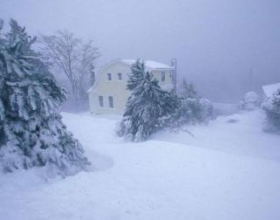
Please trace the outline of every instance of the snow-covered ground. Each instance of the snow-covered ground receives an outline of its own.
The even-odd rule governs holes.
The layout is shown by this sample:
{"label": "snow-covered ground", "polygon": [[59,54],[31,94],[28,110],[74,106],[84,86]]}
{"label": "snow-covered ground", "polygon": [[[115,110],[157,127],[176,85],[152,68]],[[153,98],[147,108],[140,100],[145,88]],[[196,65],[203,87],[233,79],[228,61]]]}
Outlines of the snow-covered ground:
{"label": "snow-covered ground", "polygon": [[11,174],[0,174],[0,220],[73,220],[77,219],[94,220],[129,220],[133,219],[150,220],[205,220],[280,220],[280,136],[262,132],[261,128],[264,115],[259,111],[254,112],[240,114],[224,117],[220,117],[206,126],[193,126],[188,128],[194,137],[185,132],[174,133],[162,132],[154,136],[151,140],[141,143],[134,143],[126,142],[115,135],[114,131],[117,117],[99,117],[82,114],[78,115],[63,113],[64,121],[82,143],[94,167],[91,172],[83,172],[65,179],[55,179],[46,181],[40,173],[40,169],[28,171],[21,171]]}

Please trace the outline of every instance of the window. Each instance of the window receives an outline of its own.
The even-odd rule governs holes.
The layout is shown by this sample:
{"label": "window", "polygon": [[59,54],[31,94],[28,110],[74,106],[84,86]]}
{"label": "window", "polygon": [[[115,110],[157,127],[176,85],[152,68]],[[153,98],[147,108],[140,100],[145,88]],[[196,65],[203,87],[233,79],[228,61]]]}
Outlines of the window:
{"label": "window", "polygon": [[102,107],[104,106],[103,97],[104,96],[99,96],[99,106]]}
{"label": "window", "polygon": [[161,82],[165,82],[165,72],[163,72],[165,71],[161,72]]}
{"label": "window", "polygon": [[108,81],[112,81],[112,74],[111,73],[107,73],[107,75]]}
{"label": "window", "polygon": [[110,108],[114,108],[114,106],[113,97],[111,96],[107,97],[109,98],[109,106]]}
{"label": "window", "polygon": [[122,80],[122,73],[118,73],[117,76],[118,74],[118,80]]}

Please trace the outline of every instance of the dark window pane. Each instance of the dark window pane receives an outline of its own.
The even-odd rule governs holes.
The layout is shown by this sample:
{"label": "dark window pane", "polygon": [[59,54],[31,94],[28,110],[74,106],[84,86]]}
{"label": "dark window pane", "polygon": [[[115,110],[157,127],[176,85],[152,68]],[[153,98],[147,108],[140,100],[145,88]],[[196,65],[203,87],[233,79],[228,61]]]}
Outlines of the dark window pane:
{"label": "dark window pane", "polygon": [[102,107],[104,106],[103,100],[103,96],[99,96],[99,106]]}
{"label": "dark window pane", "polygon": [[122,80],[122,73],[118,73],[118,80]]}
{"label": "dark window pane", "polygon": [[161,81],[164,82],[165,82],[165,72],[163,72],[165,71],[161,72]]}
{"label": "dark window pane", "polygon": [[111,73],[107,73],[108,80],[111,81],[112,81],[112,74]]}
{"label": "dark window pane", "polygon": [[110,108],[114,108],[114,104],[113,97],[111,96],[109,96],[109,106]]}

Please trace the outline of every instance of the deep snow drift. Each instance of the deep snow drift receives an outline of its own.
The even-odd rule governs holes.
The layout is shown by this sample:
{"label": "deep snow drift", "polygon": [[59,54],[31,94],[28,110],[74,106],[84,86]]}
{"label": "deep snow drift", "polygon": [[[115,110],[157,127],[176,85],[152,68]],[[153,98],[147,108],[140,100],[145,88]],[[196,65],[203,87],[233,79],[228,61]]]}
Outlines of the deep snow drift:
{"label": "deep snow drift", "polygon": [[92,172],[83,172],[65,179],[45,180],[39,169],[8,174],[0,174],[0,219],[10,220],[61,220],[65,219],[108,220],[126,220],[130,219],[153,220],[159,219],[168,220],[194,219],[225,220],[262,220],[266,219],[275,220],[280,219],[280,149],[279,145],[280,137],[269,133],[264,133],[261,129],[263,118],[261,111],[240,114],[219,118],[206,126],[192,126],[187,129],[194,134],[194,138],[185,132],[174,133],[166,132],[161,132],[148,141],[141,143],[130,143],[116,137],[114,131],[117,119],[113,117],[98,117],[85,114],[76,115],[63,113],[64,121],[83,145],[86,151],[86,155],[93,163]]}

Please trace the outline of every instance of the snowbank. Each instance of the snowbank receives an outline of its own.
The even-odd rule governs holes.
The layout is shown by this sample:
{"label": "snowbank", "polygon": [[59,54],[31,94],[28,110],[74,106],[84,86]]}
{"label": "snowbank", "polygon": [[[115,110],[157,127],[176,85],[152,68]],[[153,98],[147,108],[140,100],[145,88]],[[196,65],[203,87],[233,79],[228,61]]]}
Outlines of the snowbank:
{"label": "snowbank", "polygon": [[261,112],[253,112],[247,114],[219,117],[217,121],[210,123],[208,127],[200,126],[189,128],[195,137],[183,132],[175,133],[162,132],[149,141],[141,143],[130,143],[116,137],[114,131],[116,120],[82,114],[82,115],[63,114],[65,122],[84,146],[88,158],[94,162],[94,172],[84,172],[72,177],[45,182],[39,174],[40,170],[24,171],[6,175],[0,174],[0,213],[1,219],[10,220],[44,220],[82,219],[89,220],[153,220],[157,219],[168,220],[194,219],[237,220],[278,220],[280,216],[279,206],[280,202],[280,150],[276,143],[279,143],[280,137],[261,132]]}

